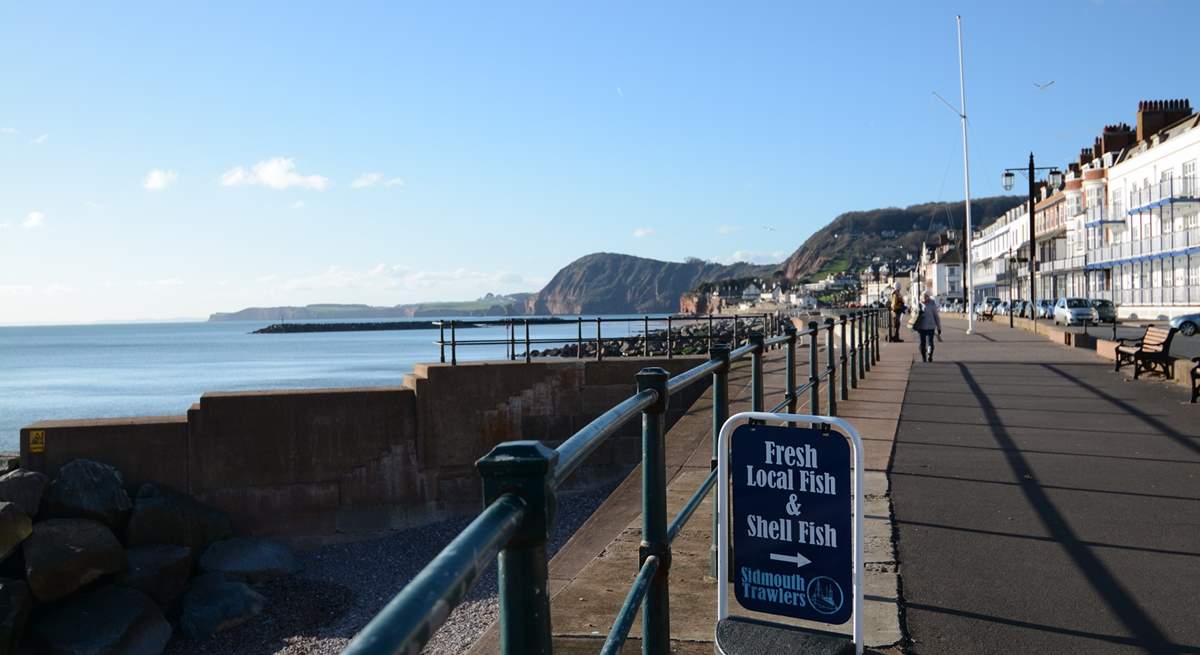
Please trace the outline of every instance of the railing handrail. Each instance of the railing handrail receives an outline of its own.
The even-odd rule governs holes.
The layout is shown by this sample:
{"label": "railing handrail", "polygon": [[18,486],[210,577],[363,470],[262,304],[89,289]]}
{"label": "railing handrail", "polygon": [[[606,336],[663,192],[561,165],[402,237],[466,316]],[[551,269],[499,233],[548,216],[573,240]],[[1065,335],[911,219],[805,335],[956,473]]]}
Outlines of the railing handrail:
{"label": "railing handrail", "polygon": [[[836,414],[834,387],[838,373],[833,351],[835,321],[828,319],[823,326],[811,321],[807,330],[798,331],[788,325],[779,336],[764,340],[760,332],[749,336],[750,343],[730,351],[726,345],[710,350],[710,359],[673,377],[661,369],[645,369],[638,375],[639,391],[602,413],[551,451],[536,442],[507,442],[479,461],[487,503],[483,511],[442,551],[352,640],[345,654],[417,652],[461,601],[490,560],[498,556],[517,572],[544,578],[539,581],[522,581],[511,589],[505,583],[505,567],[501,567],[501,620],[505,620],[505,609],[532,612],[542,624],[536,631],[525,623],[501,644],[519,643],[521,652],[549,652],[549,618],[534,606],[550,609],[545,585],[546,567],[545,541],[551,521],[554,492],[604,441],[641,412],[643,416],[643,476],[643,494],[657,494],[653,503],[643,497],[643,539],[640,570],[614,622],[602,653],[616,653],[624,642],[637,610],[645,602],[643,652],[665,652],[667,618],[664,614],[667,578],[670,570],[670,545],[716,483],[715,467],[667,527],[665,514],[664,412],[669,397],[712,374],[714,383],[714,434],[719,431],[718,418],[728,415],[728,386],[729,364],[751,356],[752,405],[762,408],[762,354],[770,348],[787,345],[787,388],[783,402],[772,411],[793,407],[809,391],[812,412],[817,413],[820,383],[829,380],[830,414]],[[846,367],[849,354],[851,380],[864,377],[878,357],[881,310],[855,310],[839,318],[844,400]],[[807,384],[795,386],[796,346],[799,337],[808,337],[810,375]],[[818,370],[818,335],[823,331],[828,352],[825,370]]]}

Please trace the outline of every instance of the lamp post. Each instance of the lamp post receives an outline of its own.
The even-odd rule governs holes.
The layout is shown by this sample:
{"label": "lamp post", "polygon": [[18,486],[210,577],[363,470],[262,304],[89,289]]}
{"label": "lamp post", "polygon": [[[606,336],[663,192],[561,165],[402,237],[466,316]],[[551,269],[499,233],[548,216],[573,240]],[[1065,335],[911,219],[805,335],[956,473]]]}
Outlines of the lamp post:
{"label": "lamp post", "polygon": [[[1010,250],[1007,265],[1009,288],[1009,306],[1010,328],[1014,328],[1014,316],[1017,309],[1015,305],[1014,290],[1014,279],[1016,275],[1016,265],[1028,261],[1015,255],[1010,245]],[[1031,305],[1031,316],[1033,314]]]}
{"label": "lamp post", "polygon": [[1061,186],[1063,179],[1062,173],[1055,167],[1036,167],[1033,153],[1031,151],[1027,168],[1008,168],[1004,170],[1002,177],[1003,188],[1007,191],[1012,189],[1015,177],[1014,172],[1022,172],[1027,176],[1028,184],[1029,263],[1031,316],[1036,326],[1037,311],[1036,290],[1036,282],[1035,277],[1037,265],[1036,255],[1035,210],[1036,196],[1035,198],[1036,175],[1037,171],[1048,171],[1048,184],[1055,189]]}

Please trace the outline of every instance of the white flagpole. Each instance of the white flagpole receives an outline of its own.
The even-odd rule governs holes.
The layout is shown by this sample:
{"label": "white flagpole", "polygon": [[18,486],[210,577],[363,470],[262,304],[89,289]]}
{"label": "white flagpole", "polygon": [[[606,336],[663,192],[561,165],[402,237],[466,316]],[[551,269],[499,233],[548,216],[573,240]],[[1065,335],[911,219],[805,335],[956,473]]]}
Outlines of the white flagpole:
{"label": "white flagpole", "polygon": [[972,334],[974,322],[973,279],[971,257],[971,244],[972,226],[970,196],[968,141],[967,120],[967,112],[965,98],[965,85],[963,67],[963,60],[961,15],[957,15],[956,19],[958,38],[958,48],[960,75],[960,112],[962,134],[964,165],[964,194],[966,230],[964,236],[964,251],[965,255],[963,264],[966,269],[966,283],[967,287],[964,291],[964,301],[968,317],[968,327],[966,333]]}

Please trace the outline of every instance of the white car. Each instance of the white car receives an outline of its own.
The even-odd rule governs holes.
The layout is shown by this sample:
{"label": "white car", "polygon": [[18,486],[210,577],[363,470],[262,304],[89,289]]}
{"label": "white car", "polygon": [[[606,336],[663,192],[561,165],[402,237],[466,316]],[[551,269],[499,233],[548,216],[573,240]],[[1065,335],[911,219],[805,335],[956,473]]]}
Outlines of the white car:
{"label": "white car", "polygon": [[1089,300],[1085,298],[1059,298],[1053,309],[1053,317],[1055,325],[1077,325],[1094,321],[1093,311]]}

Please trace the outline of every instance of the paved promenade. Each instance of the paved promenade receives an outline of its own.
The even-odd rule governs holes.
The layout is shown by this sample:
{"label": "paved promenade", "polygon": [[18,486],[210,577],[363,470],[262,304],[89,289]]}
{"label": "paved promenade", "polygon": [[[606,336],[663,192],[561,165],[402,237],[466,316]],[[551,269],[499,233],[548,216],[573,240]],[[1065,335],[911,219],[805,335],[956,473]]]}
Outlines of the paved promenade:
{"label": "paved promenade", "polygon": [[914,362],[904,401],[891,477],[909,650],[916,653],[1200,653],[1200,406],[1188,405],[1184,388],[1147,380],[1133,382],[1113,372],[1111,363],[1087,351],[1053,345],[1042,337],[1001,325],[977,324],[977,335],[966,336],[963,321],[946,320],[945,343],[938,345],[935,363]]}

